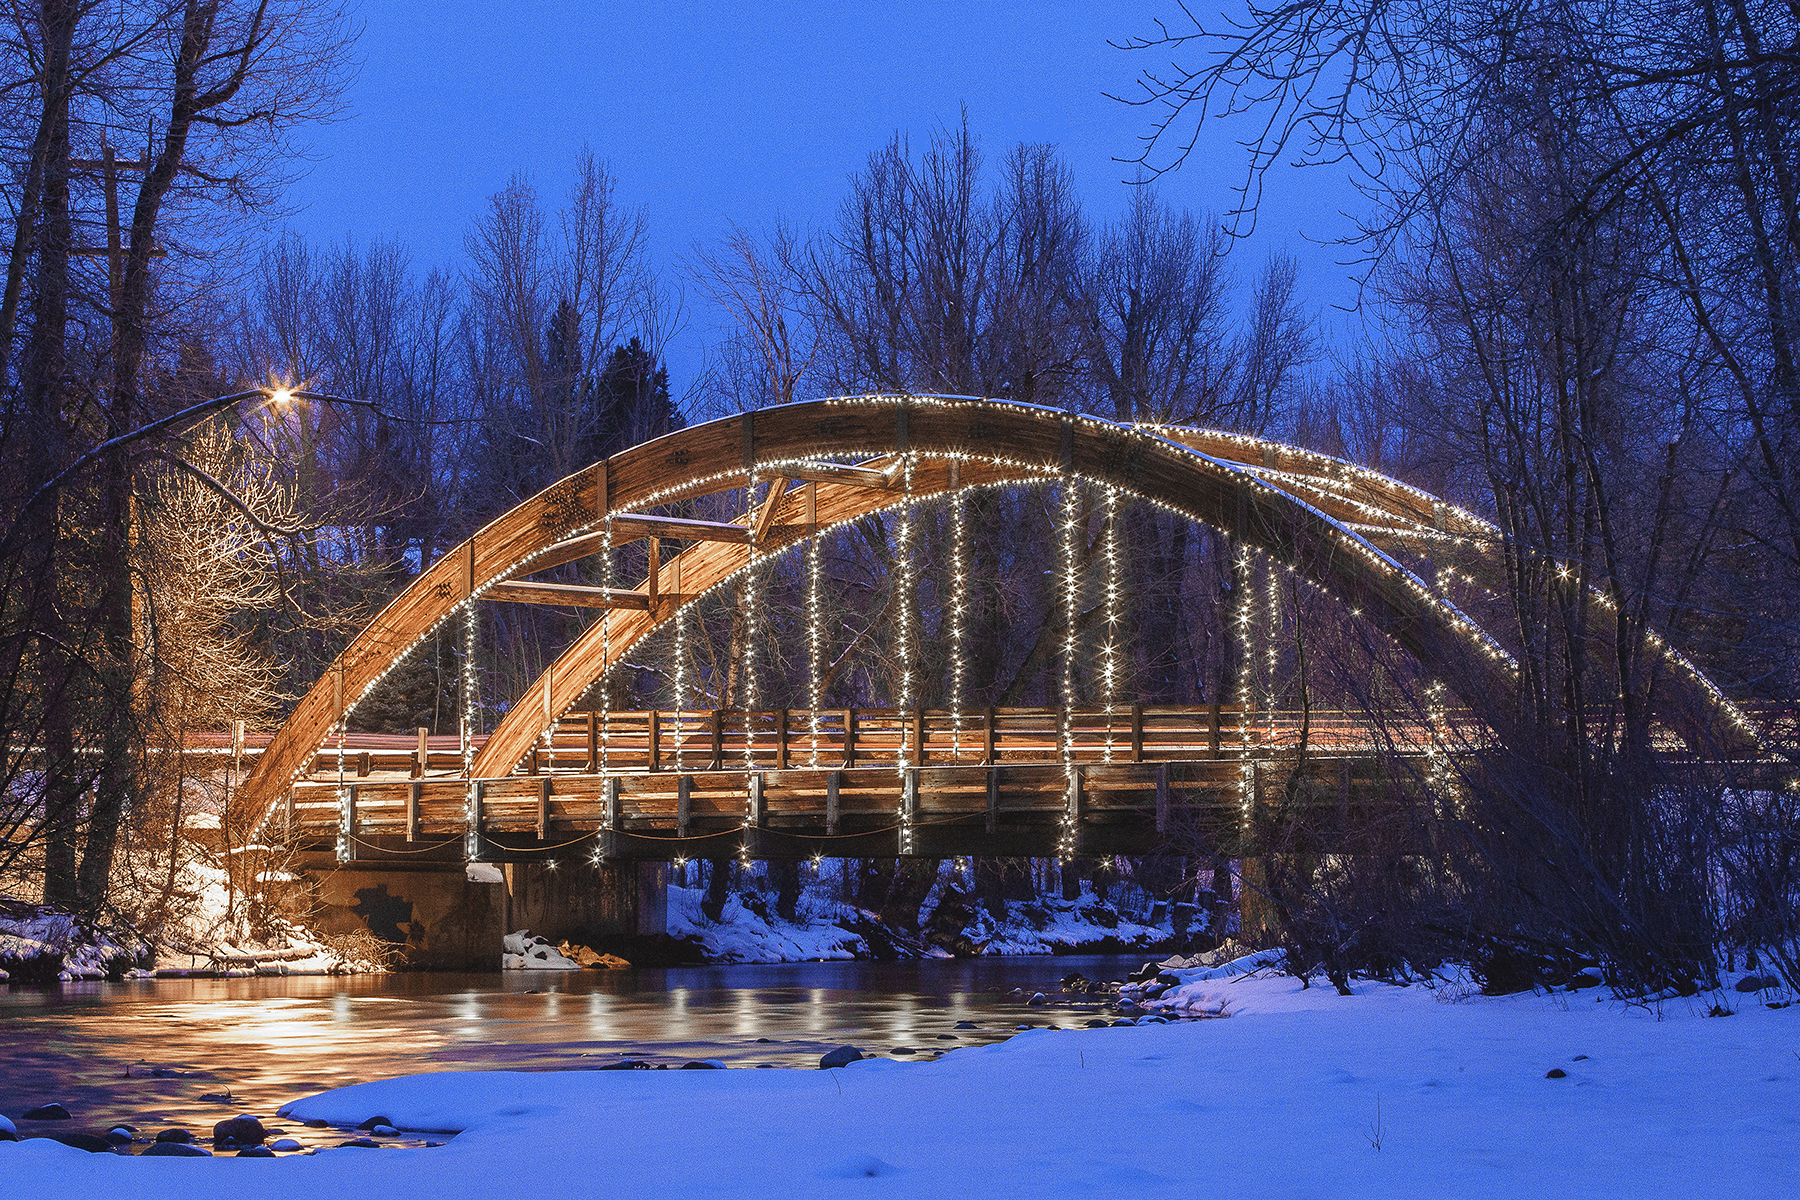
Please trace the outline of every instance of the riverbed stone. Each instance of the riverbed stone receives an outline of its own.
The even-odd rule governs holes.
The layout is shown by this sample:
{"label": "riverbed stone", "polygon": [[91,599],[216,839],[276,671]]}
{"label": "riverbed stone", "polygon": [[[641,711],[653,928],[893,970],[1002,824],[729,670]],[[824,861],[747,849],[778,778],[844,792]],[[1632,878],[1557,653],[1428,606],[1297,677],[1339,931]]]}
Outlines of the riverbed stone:
{"label": "riverbed stone", "polygon": [[267,1146],[259,1145],[245,1147],[237,1152],[236,1157],[277,1158],[276,1153]]}
{"label": "riverbed stone", "polygon": [[194,1140],[192,1133],[184,1128],[170,1128],[158,1132],[154,1138],[155,1143],[174,1144],[191,1144]]}
{"label": "riverbed stone", "polygon": [[820,1069],[846,1067],[849,1063],[862,1060],[864,1056],[859,1049],[849,1046],[843,1046],[832,1050],[821,1056],[820,1063]]}
{"label": "riverbed stone", "polygon": [[682,1064],[681,1070],[713,1069],[726,1069],[726,1064],[719,1060],[692,1060]]}
{"label": "riverbed stone", "polygon": [[48,1104],[35,1107],[21,1114],[21,1119],[37,1121],[59,1121],[72,1119],[68,1109],[60,1103],[53,1102]]}
{"label": "riverbed stone", "polygon": [[257,1118],[249,1116],[238,1116],[216,1123],[213,1129],[214,1145],[231,1144],[242,1146],[261,1145],[266,1137],[265,1129]]}
{"label": "riverbed stone", "polygon": [[378,1137],[391,1137],[399,1135],[399,1131],[395,1126],[383,1124],[375,1126],[371,1131],[372,1135]]}
{"label": "riverbed stone", "polygon": [[47,1138],[77,1149],[95,1153],[110,1153],[115,1149],[114,1144],[101,1136],[89,1133],[76,1131],[57,1131],[42,1135]]}
{"label": "riverbed stone", "polygon": [[133,1140],[132,1134],[122,1129],[115,1128],[102,1135],[110,1144],[116,1147],[121,1146],[129,1146]]}
{"label": "riverbed stone", "polygon": [[291,1138],[280,1138],[267,1144],[272,1151],[287,1152],[298,1151],[304,1148],[301,1142]]}
{"label": "riverbed stone", "polygon": [[369,1131],[380,1125],[393,1126],[393,1121],[385,1115],[376,1115],[358,1124],[355,1128],[361,1131]]}
{"label": "riverbed stone", "polygon": [[201,1147],[181,1142],[158,1141],[145,1148],[139,1155],[145,1157],[212,1157],[211,1152]]}
{"label": "riverbed stone", "polygon": [[339,1148],[380,1148],[380,1143],[366,1137],[344,1141],[339,1143]]}

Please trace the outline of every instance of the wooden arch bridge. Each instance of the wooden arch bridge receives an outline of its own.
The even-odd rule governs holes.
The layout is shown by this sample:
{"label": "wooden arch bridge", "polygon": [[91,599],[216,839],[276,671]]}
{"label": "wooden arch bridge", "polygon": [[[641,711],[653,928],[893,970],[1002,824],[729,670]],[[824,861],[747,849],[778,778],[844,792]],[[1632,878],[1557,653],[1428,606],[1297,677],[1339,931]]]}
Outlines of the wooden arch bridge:
{"label": "wooden arch bridge", "polygon": [[[1232,534],[1241,545],[1323,588],[1430,669],[1452,696],[1475,702],[1513,692],[1516,666],[1506,649],[1400,557],[1422,558],[1465,573],[1491,567],[1499,533],[1482,519],[1404,483],[1340,459],[1257,438],[1185,428],[1124,424],[1062,411],[976,398],[876,395],[791,404],[713,421],[631,448],[562,480],[498,518],[425,570],[354,639],[267,742],[231,803],[236,823],[267,840],[336,851],[339,861],[545,861],[554,853],[612,858],[1115,854],[1152,850],[1177,813],[1229,828],[1256,799],[1294,729],[1277,714],[1243,704],[1152,708],[1130,703],[1026,709],[921,709],[905,695],[886,709],[572,711],[631,649],[703,597],[851,522],[980,489],[1014,485],[1082,486],[1143,501]],[[401,738],[347,733],[354,709],[418,645],[491,601],[587,606],[601,613],[483,737]],[[1377,749],[1354,721],[1312,714],[1308,759],[1313,795],[1348,821],[1391,787],[1392,746]],[[1740,747],[1756,743],[1752,723],[1686,660],[1669,648],[1667,739]],[[632,587],[571,585],[531,577],[595,554],[609,573],[617,547],[645,540],[648,568]],[[705,521],[660,514],[669,507],[739,489],[747,500],[735,521]],[[1401,756],[1437,754],[1434,730],[1416,729]]]}

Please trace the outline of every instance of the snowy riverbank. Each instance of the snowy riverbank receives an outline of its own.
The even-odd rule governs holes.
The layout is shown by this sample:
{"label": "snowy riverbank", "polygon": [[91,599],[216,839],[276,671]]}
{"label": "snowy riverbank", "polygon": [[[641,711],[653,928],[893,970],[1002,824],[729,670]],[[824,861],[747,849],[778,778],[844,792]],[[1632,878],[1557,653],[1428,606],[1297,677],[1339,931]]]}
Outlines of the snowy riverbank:
{"label": "snowy riverbank", "polygon": [[[484,1198],[525,1171],[548,1186],[565,1179],[627,1195],[774,1197],[882,1194],[963,1198],[1124,1194],[1342,1197],[1542,1195],[1612,1197],[1780,1196],[1800,1193],[1800,1005],[1770,1010],[1760,996],[1728,993],[1642,1009],[1590,992],[1483,998],[1460,986],[1396,987],[1361,981],[1350,998],[1282,976],[1201,981],[1228,1019],[1135,1027],[1028,1031],[994,1046],[953,1050],[932,1063],[876,1058],[839,1070],[440,1072],[347,1087],[287,1105],[286,1123],[313,1118],[351,1127],[379,1114],[403,1129],[458,1132],[447,1145],[430,1149],[330,1150],[270,1162],[215,1158],[152,1161],[84,1152],[42,1139],[0,1145],[0,1183],[24,1195],[128,1193],[149,1200],[256,1196],[305,1200],[331,1193]],[[1722,998],[1738,1009],[1725,1019],[1703,1015]]]}

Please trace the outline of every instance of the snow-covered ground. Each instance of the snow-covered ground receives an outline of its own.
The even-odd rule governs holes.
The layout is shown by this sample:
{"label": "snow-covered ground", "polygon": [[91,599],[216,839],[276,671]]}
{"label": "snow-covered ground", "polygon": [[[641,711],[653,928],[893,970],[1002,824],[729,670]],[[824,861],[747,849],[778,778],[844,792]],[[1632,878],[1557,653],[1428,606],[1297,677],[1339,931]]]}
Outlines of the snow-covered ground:
{"label": "snow-covered ground", "polygon": [[[708,921],[701,912],[704,889],[674,886],[668,889],[668,933],[674,938],[696,938],[709,963],[759,963],[844,960],[882,956],[869,944],[868,931],[877,930],[902,956],[951,956],[919,933],[880,927],[876,915],[832,896],[830,889],[815,884],[804,889],[793,922],[771,912],[772,898],[740,887],[729,895],[718,922]],[[1032,901],[1006,901],[1006,920],[996,922],[984,909],[974,908],[971,922],[957,930],[964,944],[978,946],[988,955],[1033,955],[1086,951],[1127,952],[1164,946],[1175,936],[1166,917],[1160,926],[1143,924],[1120,915],[1112,905],[1097,902],[1085,883],[1082,900],[1070,901],[1047,897]],[[928,925],[944,890],[941,883],[921,904],[920,925]]]}
{"label": "snow-covered ground", "polygon": [[[930,1063],[878,1058],[837,1070],[730,1070],[424,1074],[348,1087],[288,1104],[283,1122],[320,1118],[349,1127],[381,1115],[403,1129],[457,1131],[449,1144],[431,1149],[331,1150],[268,1161],[141,1159],[87,1153],[41,1139],[0,1146],[0,1185],[18,1195],[131,1195],[142,1200],[392,1194],[488,1200],[499,1188],[691,1197],[919,1196],[968,1198],[1044,1196],[1447,1197],[1782,1197],[1800,1195],[1800,1005],[1770,1010],[1771,994],[1726,992],[1644,1008],[1624,1007],[1601,990],[1485,999],[1459,984],[1399,987],[1361,981],[1350,998],[1279,974],[1243,979],[1193,969],[1171,993],[1204,992],[1225,1019],[1097,1029],[1030,1030],[997,1045],[955,1050]],[[1735,1015],[1704,1015],[1722,1001]]]}

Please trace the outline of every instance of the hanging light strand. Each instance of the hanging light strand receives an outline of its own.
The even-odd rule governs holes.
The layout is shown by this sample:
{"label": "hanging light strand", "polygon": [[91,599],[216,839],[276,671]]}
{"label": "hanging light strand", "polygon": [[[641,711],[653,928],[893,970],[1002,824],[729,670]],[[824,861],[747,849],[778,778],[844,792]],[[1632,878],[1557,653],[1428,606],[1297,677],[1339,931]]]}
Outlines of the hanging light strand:
{"label": "hanging light strand", "polygon": [[1081,583],[1077,539],[1081,531],[1079,492],[1074,479],[1065,475],[1061,489],[1060,538],[1060,597],[1063,621],[1063,637],[1060,649],[1062,678],[1061,684],[1060,749],[1066,777],[1065,804],[1057,856],[1066,862],[1074,856],[1076,839],[1075,810],[1079,782],[1076,764],[1073,723],[1076,698],[1076,675],[1077,627]]}
{"label": "hanging light strand", "polygon": [[966,607],[968,603],[966,489],[959,487],[952,495],[950,503],[950,556],[949,571],[950,593],[948,609],[949,700],[951,711],[952,741],[952,762],[960,762],[965,676]]}
{"label": "hanging light strand", "polygon": [[684,770],[685,737],[683,707],[686,695],[687,621],[687,611],[685,606],[676,613],[674,636],[674,661],[672,673],[673,695],[675,714],[675,762],[678,775]]}
{"label": "hanging light strand", "polygon": [[743,652],[740,662],[741,684],[740,691],[744,712],[744,760],[746,770],[755,770],[755,748],[753,712],[759,699],[755,654],[759,633],[759,603],[757,569],[759,560],[754,535],[757,519],[756,489],[757,483],[756,470],[752,468],[747,478],[745,490],[746,526],[751,532],[748,563],[740,589],[740,602],[743,626]]}
{"label": "hanging light strand", "polygon": [[818,768],[821,730],[821,711],[823,702],[824,642],[824,626],[822,610],[822,566],[821,537],[815,535],[807,551],[807,586],[808,662],[809,675],[808,698],[810,717],[810,745],[809,766]]}
{"label": "hanging light strand", "polygon": [[1248,548],[1240,542],[1237,555],[1235,573],[1238,583],[1238,604],[1233,624],[1237,646],[1239,668],[1237,695],[1241,763],[1239,785],[1240,815],[1246,822],[1253,812],[1255,767],[1251,743],[1253,733],[1251,716],[1255,694],[1255,675],[1261,663],[1254,644],[1253,616],[1255,599],[1253,558]]}
{"label": "hanging light strand", "polygon": [[[599,717],[599,773],[603,776],[609,772],[610,727],[610,681],[613,665],[611,634],[612,608],[604,608],[601,615],[602,637],[602,668],[600,676]],[[610,598],[614,582],[613,549],[614,545],[612,516],[609,510],[603,523],[601,549],[601,580],[602,594]]]}
{"label": "hanging light strand", "polygon": [[901,467],[905,502],[902,506],[896,536],[895,567],[892,603],[896,606],[895,641],[899,685],[896,698],[901,725],[897,767],[900,777],[900,801],[897,814],[900,831],[900,853],[907,856],[912,852],[913,838],[908,799],[909,770],[919,749],[911,744],[911,712],[917,701],[915,689],[913,612],[916,584],[914,549],[916,517],[914,498],[914,457],[909,453],[903,455]]}
{"label": "hanging light strand", "polygon": [[1112,762],[1114,755],[1114,721],[1119,673],[1118,648],[1120,589],[1120,574],[1118,520],[1119,493],[1117,488],[1108,485],[1104,490],[1104,531],[1103,554],[1105,570],[1103,609],[1105,632],[1101,661],[1103,698],[1107,723],[1103,761]]}

